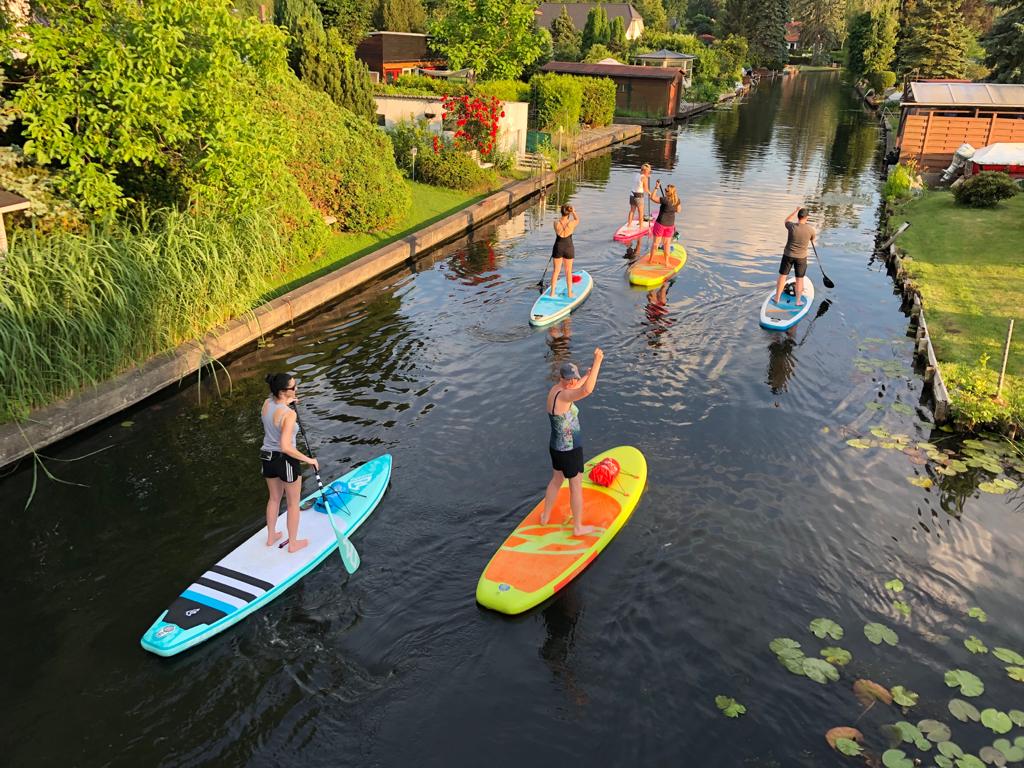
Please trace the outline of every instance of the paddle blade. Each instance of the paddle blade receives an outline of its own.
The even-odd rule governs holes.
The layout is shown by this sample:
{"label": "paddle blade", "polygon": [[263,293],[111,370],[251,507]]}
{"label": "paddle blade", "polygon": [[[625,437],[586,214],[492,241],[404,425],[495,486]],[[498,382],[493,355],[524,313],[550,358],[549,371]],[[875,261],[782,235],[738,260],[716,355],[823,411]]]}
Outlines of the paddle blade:
{"label": "paddle blade", "polygon": [[354,546],[348,538],[339,538],[339,552],[344,566],[349,574],[354,574],[361,564],[359,555]]}
{"label": "paddle blade", "polygon": [[835,288],[835,283],[829,278],[823,274],[823,283],[825,287],[830,289]]}

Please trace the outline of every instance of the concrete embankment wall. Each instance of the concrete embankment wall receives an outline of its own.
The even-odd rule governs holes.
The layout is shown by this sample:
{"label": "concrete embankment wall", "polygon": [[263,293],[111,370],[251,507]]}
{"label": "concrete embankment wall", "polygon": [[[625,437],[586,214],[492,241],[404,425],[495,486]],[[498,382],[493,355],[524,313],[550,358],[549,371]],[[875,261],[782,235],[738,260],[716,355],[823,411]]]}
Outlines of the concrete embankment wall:
{"label": "concrete embankment wall", "polygon": [[[204,337],[184,344],[95,387],[88,388],[67,399],[33,411],[24,422],[0,425],[0,467],[74,434],[133,405],[192,374],[201,368],[251,343],[277,328],[292,324],[300,317],[466,233],[544,190],[556,180],[556,173],[548,173],[510,184],[481,201],[358,259],[337,270],[310,282],[216,329]],[[589,130],[582,135],[574,150],[573,159],[576,163],[588,155],[639,135],[641,127],[628,125],[613,125],[605,128]]]}

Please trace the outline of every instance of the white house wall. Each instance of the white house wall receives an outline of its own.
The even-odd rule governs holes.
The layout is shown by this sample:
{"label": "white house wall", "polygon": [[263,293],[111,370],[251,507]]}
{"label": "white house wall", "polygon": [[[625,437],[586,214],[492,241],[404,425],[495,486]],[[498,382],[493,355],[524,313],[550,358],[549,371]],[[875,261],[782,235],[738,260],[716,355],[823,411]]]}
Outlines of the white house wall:
{"label": "white house wall", "polygon": [[[441,133],[442,100],[438,97],[391,96],[375,96],[378,116],[384,116],[384,127],[391,128],[398,122],[425,119],[428,113],[434,115],[429,121],[431,130]],[[528,102],[503,102],[501,106],[506,115],[499,120],[498,148],[504,151],[512,151],[518,154],[525,153],[528,115]]]}

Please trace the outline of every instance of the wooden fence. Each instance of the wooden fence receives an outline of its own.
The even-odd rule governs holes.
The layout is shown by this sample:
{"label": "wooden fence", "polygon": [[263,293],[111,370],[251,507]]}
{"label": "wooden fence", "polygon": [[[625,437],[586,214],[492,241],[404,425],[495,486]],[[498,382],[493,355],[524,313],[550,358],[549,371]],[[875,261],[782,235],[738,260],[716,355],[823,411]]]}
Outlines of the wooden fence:
{"label": "wooden fence", "polygon": [[1024,119],[1001,116],[997,113],[977,117],[955,116],[941,116],[931,112],[924,114],[912,114],[905,117],[900,139],[900,161],[915,159],[920,170],[939,170],[946,167],[961,144],[968,143],[977,149],[998,142],[1024,142]]}

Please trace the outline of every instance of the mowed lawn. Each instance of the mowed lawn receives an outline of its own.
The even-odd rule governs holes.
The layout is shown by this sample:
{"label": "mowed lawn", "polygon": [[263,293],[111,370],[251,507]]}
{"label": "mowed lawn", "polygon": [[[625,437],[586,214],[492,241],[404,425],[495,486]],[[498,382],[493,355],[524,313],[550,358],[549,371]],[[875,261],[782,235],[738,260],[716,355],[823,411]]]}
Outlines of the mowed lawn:
{"label": "mowed lawn", "polygon": [[1009,318],[1016,320],[1007,371],[1015,377],[1024,377],[1024,192],[990,209],[976,209],[955,205],[952,193],[945,191],[928,191],[901,208],[890,220],[890,227],[895,228],[904,220],[912,225],[896,242],[914,260],[907,265],[921,292],[930,333],[939,361],[976,365],[980,355],[989,354],[989,368],[999,371]]}
{"label": "mowed lawn", "polygon": [[343,266],[351,261],[399,239],[487,197],[490,192],[480,193],[470,193],[427,185],[404,180],[411,192],[412,200],[408,213],[399,223],[389,229],[373,233],[333,233],[323,255],[317,260],[298,266],[276,280],[264,296],[262,301],[268,301]]}

